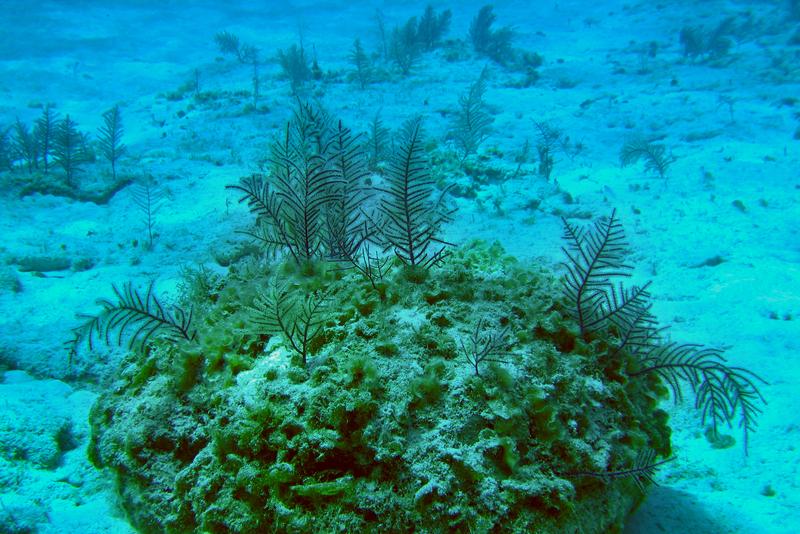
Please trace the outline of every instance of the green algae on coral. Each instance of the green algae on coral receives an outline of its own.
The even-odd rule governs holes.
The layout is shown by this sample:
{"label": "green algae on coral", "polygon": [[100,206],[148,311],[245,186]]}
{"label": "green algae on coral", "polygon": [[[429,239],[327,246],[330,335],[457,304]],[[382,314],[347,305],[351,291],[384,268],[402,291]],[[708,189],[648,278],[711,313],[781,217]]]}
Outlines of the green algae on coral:
{"label": "green algae on coral", "polygon": [[[120,485],[122,503],[138,528],[145,532],[259,532],[269,529],[299,532],[499,531],[596,532],[617,528],[642,497],[632,480],[571,477],[568,473],[620,471],[630,466],[644,447],[666,458],[670,453],[668,420],[656,403],[667,391],[655,376],[628,382],[612,364],[599,357],[601,346],[580,340],[575,322],[560,308],[558,280],[546,269],[509,258],[498,245],[475,243],[459,248],[420,281],[396,267],[386,273],[385,299],[377,299],[369,281],[356,272],[316,266],[311,276],[295,267],[263,263],[254,271],[236,263],[220,283],[217,299],[197,308],[197,345],[169,345],[157,340],[152,349],[160,358],[141,360],[141,365],[157,367],[145,374],[121,375],[116,385],[101,396],[92,412],[92,461],[113,471]],[[330,306],[304,366],[280,332],[266,332],[247,317],[257,295],[252,286],[264,285],[275,275],[300,296],[328,286]],[[485,362],[478,377],[457,344],[481,320],[506,328],[512,343],[503,362]]]}

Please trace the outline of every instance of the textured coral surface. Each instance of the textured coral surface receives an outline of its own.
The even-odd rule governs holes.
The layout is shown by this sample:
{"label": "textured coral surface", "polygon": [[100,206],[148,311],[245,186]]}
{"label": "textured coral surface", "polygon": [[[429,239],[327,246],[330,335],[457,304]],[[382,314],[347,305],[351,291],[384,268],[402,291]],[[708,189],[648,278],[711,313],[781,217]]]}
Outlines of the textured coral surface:
{"label": "textured coral surface", "polygon": [[[186,283],[185,298],[194,304],[199,343],[158,343],[144,355],[129,355],[115,384],[100,399],[92,411],[91,459],[115,472],[123,505],[141,531],[265,532],[273,530],[299,532],[413,531],[600,532],[617,528],[642,496],[631,477],[603,479],[586,473],[608,473],[630,468],[642,447],[669,456],[669,427],[656,402],[665,392],[657,378],[624,379],[625,353],[608,359],[602,341],[583,341],[558,301],[561,289],[552,274],[541,267],[521,264],[495,246],[473,243],[456,250],[443,264],[422,275],[397,267],[375,288],[357,273],[316,265],[312,270],[239,259],[226,277]],[[270,287],[276,277],[295,294],[312,295],[326,287],[329,297],[321,333],[313,339],[306,367],[281,334],[255,327],[259,289]],[[467,359],[469,339],[478,327],[478,341],[491,334],[505,336],[509,350],[474,367]]]}

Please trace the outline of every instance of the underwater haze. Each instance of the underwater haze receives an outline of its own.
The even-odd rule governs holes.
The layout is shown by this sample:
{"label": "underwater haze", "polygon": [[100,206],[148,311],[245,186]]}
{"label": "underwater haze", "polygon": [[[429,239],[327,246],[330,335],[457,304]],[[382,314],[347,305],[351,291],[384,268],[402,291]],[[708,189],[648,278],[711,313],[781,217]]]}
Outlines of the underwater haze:
{"label": "underwater haze", "polygon": [[199,2],[0,1],[0,533],[243,532],[599,532],[788,533],[800,531],[800,327],[800,0],[454,2]]}

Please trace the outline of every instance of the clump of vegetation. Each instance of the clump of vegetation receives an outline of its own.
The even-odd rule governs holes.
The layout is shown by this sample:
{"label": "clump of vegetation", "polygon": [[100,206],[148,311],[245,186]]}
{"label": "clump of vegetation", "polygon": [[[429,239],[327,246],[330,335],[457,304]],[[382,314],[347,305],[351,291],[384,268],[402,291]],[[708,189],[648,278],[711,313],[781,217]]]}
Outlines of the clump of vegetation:
{"label": "clump of vegetation", "polygon": [[39,155],[39,144],[27,124],[23,123],[18,117],[14,126],[14,151],[17,159],[22,160],[29,173],[38,167]]}
{"label": "clump of vegetation", "polygon": [[705,59],[719,59],[727,55],[732,45],[736,30],[735,23],[735,17],[731,16],[724,19],[711,32],[699,26],[685,26],[680,33],[680,42],[684,49],[684,57],[694,60],[698,58]]}
{"label": "clump of vegetation", "polygon": [[260,291],[251,309],[253,325],[264,329],[266,333],[279,332],[291,348],[301,358],[302,368],[307,366],[312,344],[316,341],[329,314],[327,309],[328,299],[327,290],[307,293],[303,296],[302,302],[298,302],[297,292],[280,286],[275,283],[270,293]]}
{"label": "clump of vegetation", "polygon": [[[623,230],[614,213],[587,229],[565,222],[566,271],[560,292],[557,279],[545,269],[506,256],[499,247],[476,243],[452,250],[421,284],[396,269],[386,276],[383,299],[375,298],[369,282],[357,272],[337,269],[321,257],[312,271],[258,257],[238,259],[224,278],[192,274],[197,320],[185,308],[165,307],[149,289],[145,295],[125,286],[81,332],[95,333],[132,347],[113,389],[101,395],[91,414],[90,458],[96,466],[108,468],[127,491],[119,496],[135,525],[199,530],[276,529],[295,532],[436,530],[445,524],[458,531],[490,531],[508,527],[509,516],[520,530],[552,532],[579,530],[588,521],[601,531],[619,529],[660,466],[671,459],[669,419],[657,403],[685,379],[712,430],[738,417],[746,435],[753,430],[762,400],[756,374],[725,364],[718,351],[665,342],[647,299],[647,286],[624,287],[617,279],[629,275]],[[419,121],[408,122],[397,161],[418,168]],[[381,514],[364,514],[365,497]],[[277,279],[271,295],[259,289]],[[500,508],[486,493],[504,498]],[[191,453],[174,454],[179,445]]]}
{"label": "clump of vegetation", "polygon": [[372,66],[368,57],[361,44],[360,39],[355,39],[349,58],[350,62],[354,66],[356,73],[356,77],[362,90],[372,81]]}
{"label": "clump of vegetation", "polygon": [[703,426],[708,423],[715,440],[723,423],[731,427],[737,417],[743,433],[744,449],[746,453],[749,435],[755,429],[764,399],[757,386],[765,382],[756,374],[740,367],[728,366],[721,350],[668,341],[664,332],[650,312],[652,306],[648,290],[650,281],[641,286],[625,287],[619,279],[631,276],[632,267],[624,262],[628,247],[622,226],[616,216],[616,210],[609,217],[601,220],[588,230],[573,225],[564,220],[566,246],[563,250],[567,258],[567,272],[563,279],[564,297],[569,312],[578,324],[580,334],[587,342],[611,334],[606,355],[599,356],[613,362],[629,377],[645,377],[654,373],[668,385],[676,402],[682,398],[680,383],[687,383],[695,396],[695,406],[701,413]]}
{"label": "clump of vegetation", "polygon": [[[631,275],[624,232],[615,212],[588,229],[565,221],[565,271],[560,280],[545,267],[507,257],[500,247],[474,243],[458,248],[444,240],[444,228],[452,215],[432,177],[421,118],[406,121],[392,151],[377,115],[367,143],[320,107],[301,103],[273,142],[263,170],[230,186],[251,211],[255,224],[246,233],[262,247],[247,247],[220,276],[200,269],[187,274],[180,306],[166,303],[150,287],[143,293],[128,284],[98,302],[102,309],[74,331],[71,358],[84,342],[91,348],[97,338],[129,348],[112,388],[101,394],[91,413],[90,461],[115,475],[124,509],[137,529],[176,531],[397,532],[450,530],[455,532],[619,530],[660,467],[672,457],[668,416],[658,405],[686,381],[712,433],[738,419],[746,436],[754,429],[762,400],[757,374],[726,364],[720,351],[669,342],[651,313],[648,286],[626,286],[619,281]],[[490,120],[482,108],[483,74],[461,101],[476,137],[461,144],[465,153],[475,153]],[[569,145],[565,135],[544,123],[537,123],[541,174],[550,179],[554,150]],[[150,220],[154,192],[146,190],[142,198]],[[367,172],[389,154],[383,176]],[[527,160],[528,142],[518,163]]]}
{"label": "clump of vegetation", "polygon": [[419,20],[417,27],[417,40],[421,46],[425,51],[431,51],[440,45],[444,36],[448,31],[450,26],[452,14],[449,9],[437,13],[431,5],[428,5]]}
{"label": "clump of vegetation", "polygon": [[[128,151],[121,141],[123,132],[119,107],[112,108],[103,114],[103,122],[95,142],[88,133],[80,131],[75,120],[68,114],[61,119],[51,103],[42,107],[41,115],[34,121],[32,130],[29,125],[18,119],[12,128],[0,128],[0,171],[25,172],[30,176],[14,182],[17,187],[16,192],[22,197],[36,193],[49,194],[97,204],[107,203],[114,195],[130,183],[130,179],[117,179],[116,172],[119,160]],[[87,164],[94,164],[97,160],[95,149],[110,162],[114,180],[104,184],[97,173],[91,172],[92,181],[84,187],[78,178],[85,170]],[[55,168],[62,170],[58,177],[51,177]]]}
{"label": "clump of vegetation", "polygon": [[37,119],[34,133],[39,145],[39,152],[43,165],[45,174],[49,173],[50,163],[50,156],[52,152],[58,123],[58,115],[48,103],[44,108],[40,117]]}
{"label": "clump of vegetation", "polygon": [[[123,132],[119,108],[115,106],[103,114],[104,125],[100,127],[96,143],[88,133],[80,131],[76,122],[69,113],[61,119],[51,103],[41,106],[42,111],[31,127],[19,118],[11,128],[0,128],[0,171],[24,172],[30,175],[24,179],[15,180],[16,192],[22,197],[36,193],[49,194],[97,204],[107,203],[114,195],[130,183],[130,179],[117,180],[116,172],[119,160],[128,151],[121,141]],[[97,160],[96,148],[110,163],[114,179],[105,185],[96,173],[91,172],[92,182],[84,187],[78,178],[85,170],[87,164],[94,164]],[[58,177],[50,177],[55,169],[62,171]]]}
{"label": "clump of vegetation", "polygon": [[241,42],[239,37],[227,31],[223,31],[215,34],[214,39],[220,51],[225,54],[233,55],[240,63],[247,64],[251,64],[257,62],[258,49],[249,44],[245,44]]}
{"label": "clump of vegetation", "polygon": [[421,55],[421,49],[417,37],[417,24],[416,19],[412,17],[403,25],[399,27],[395,27],[392,32],[390,44],[390,54],[393,61],[399,68],[403,76],[408,76]]}
{"label": "clump of vegetation", "polygon": [[327,113],[307,105],[300,105],[295,112],[293,120],[288,123],[283,134],[274,140],[271,148],[269,177],[261,175],[253,175],[242,179],[239,184],[228,187],[244,193],[240,201],[246,201],[252,212],[258,216],[256,230],[247,233],[264,245],[270,253],[281,252],[287,254],[299,265],[322,258],[328,242],[325,223],[327,211],[334,199],[334,189],[342,182],[342,178],[336,175],[331,163],[333,147],[328,141],[331,134]]}
{"label": "clump of vegetation", "polygon": [[490,136],[493,119],[488,112],[488,107],[483,99],[486,89],[487,68],[484,68],[479,77],[459,99],[459,110],[455,117],[454,123],[448,136],[455,142],[458,149],[461,153],[462,164],[471,154],[475,154],[482,143]]}
{"label": "clump of vegetation", "polygon": [[125,154],[127,150],[126,146],[122,143],[122,136],[124,132],[120,110],[118,105],[103,113],[103,119],[104,123],[99,130],[98,140],[102,154],[109,162],[111,166],[113,179],[116,180],[116,165],[119,159]]}
{"label": "clump of vegetation", "polygon": [[389,248],[393,249],[398,258],[408,267],[427,269],[438,263],[446,256],[448,243],[441,238],[440,233],[443,225],[451,220],[452,211],[444,206],[444,191],[436,202],[432,202],[434,187],[424,149],[424,134],[420,118],[409,120],[403,127],[399,148],[390,160],[387,170],[387,187],[381,190],[385,195],[380,201],[379,209],[383,217],[383,224],[380,230]]}
{"label": "clump of vegetation", "polygon": [[637,163],[641,158],[645,163],[645,170],[649,172],[655,172],[661,179],[665,178],[670,165],[676,160],[671,154],[667,154],[665,145],[653,143],[643,139],[634,139],[625,143],[622,148],[620,154],[620,162],[623,167]]}
{"label": "clump of vegetation", "polygon": [[491,5],[487,5],[482,7],[470,24],[468,39],[476,53],[481,56],[487,57],[496,63],[508,69],[522,73],[522,77],[509,84],[514,87],[525,88],[535,85],[540,77],[537,69],[543,64],[544,58],[537,53],[519,49],[513,47],[514,32],[511,26],[495,27],[496,16]]}
{"label": "clump of vegetation", "polygon": [[339,122],[334,122],[324,111],[308,104],[300,104],[281,137],[273,141],[269,175],[252,175],[229,187],[244,194],[241,198],[258,217],[256,229],[246,232],[270,252],[287,254],[299,265],[307,265],[322,258],[344,259],[366,275],[374,271],[359,261],[369,261],[368,243],[394,252],[403,263],[412,267],[427,269],[444,256],[446,243],[439,235],[442,225],[449,220],[449,212],[443,208],[443,192],[436,201],[425,155],[422,129],[420,120],[409,121],[396,153],[389,160],[386,187],[376,187],[373,193],[381,193],[378,205],[379,219],[366,205],[366,199],[373,195],[366,192],[368,158],[363,143]]}
{"label": "clump of vegetation", "polygon": [[313,78],[312,70],[302,42],[300,45],[294,44],[287,48],[278,50],[278,60],[284,75],[290,82],[292,93],[297,95],[302,86]]}
{"label": "clump of vegetation", "polygon": [[437,14],[430,4],[421,17],[411,17],[402,25],[394,28],[389,46],[390,57],[400,69],[403,75],[407,76],[423,52],[431,51],[438,46],[449,28],[451,19],[451,13],[448,9]]}
{"label": "clump of vegetation", "polygon": [[496,17],[490,4],[482,7],[470,25],[469,37],[474,49],[478,54],[483,55],[502,65],[507,65],[515,59],[512,43],[514,33],[510,27],[493,28]]}
{"label": "clump of vegetation", "polygon": [[88,136],[78,130],[76,122],[67,115],[57,125],[53,142],[53,152],[56,162],[65,172],[67,186],[73,188],[77,186],[76,175],[80,172],[83,165],[93,159],[93,155],[88,146],[87,142]]}
{"label": "clump of vegetation", "polygon": [[[32,130],[28,124],[17,118],[12,128],[0,130],[0,169],[12,170],[14,162],[20,162],[20,166],[31,174],[43,163],[45,175],[49,172],[51,154],[53,153],[56,133],[59,123],[57,115],[49,104],[44,107],[40,117],[35,122]],[[13,132],[13,136],[8,135]]]}
{"label": "clump of vegetation", "polygon": [[[92,412],[90,456],[97,467],[107,467],[127,489],[121,502],[136,525],[191,525],[195,530],[236,529],[236,525],[304,532],[345,528],[348,532],[436,530],[446,523],[456,530],[488,531],[507,527],[510,513],[519,529],[556,532],[587,520],[604,529],[620,524],[640,497],[634,483],[657,467],[657,461],[636,461],[642,448],[664,457],[669,454],[669,428],[653,400],[658,397],[658,382],[607,379],[594,351],[584,346],[557,346],[553,340],[568,335],[571,322],[552,306],[557,286],[553,276],[505,256],[499,247],[475,243],[454,252],[421,284],[408,280],[398,269],[388,276],[384,301],[371,298],[370,284],[357,273],[320,267],[310,276],[286,264],[241,259],[213,289],[198,291],[196,342],[153,338],[149,351],[128,358],[112,392],[102,395]],[[465,325],[478,325],[474,344],[461,336]],[[158,416],[167,430],[154,440],[150,430]],[[501,509],[486,500],[486,491],[504,496]],[[279,278],[275,296],[258,290]],[[611,493],[620,505],[612,511],[602,505]],[[382,513],[363,514],[365,497]],[[177,443],[184,443],[192,454],[173,454]],[[141,440],[130,442],[131,426],[141,429]],[[322,312],[309,312],[318,299],[326,300]],[[513,338],[514,351],[501,355]],[[136,461],[144,453],[153,461]],[[481,317],[496,317],[484,326]]]}

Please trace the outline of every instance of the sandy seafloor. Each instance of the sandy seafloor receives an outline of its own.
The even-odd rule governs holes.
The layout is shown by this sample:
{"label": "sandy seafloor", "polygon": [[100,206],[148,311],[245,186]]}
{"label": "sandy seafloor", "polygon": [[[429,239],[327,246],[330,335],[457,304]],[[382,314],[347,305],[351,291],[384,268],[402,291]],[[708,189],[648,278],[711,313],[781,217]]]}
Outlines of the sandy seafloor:
{"label": "sandy seafloor", "polygon": [[[589,1],[495,2],[498,25],[514,25],[516,46],[544,56],[539,83],[523,90],[508,86],[520,75],[491,64],[486,100],[494,111],[494,135],[480,147],[489,165],[513,173],[513,154],[535,134],[534,119],[555,125],[585,148],[575,157],[558,156],[553,174],[559,188],[537,176],[535,163],[526,164],[520,177],[481,188],[481,203],[463,199],[446,237],[459,244],[476,237],[499,241],[520,259],[557,264],[561,258],[561,224],[556,210],[604,215],[616,206],[634,251],[635,281],[653,280],[654,311],[676,339],[723,347],[731,363],[756,371],[770,383],[762,388],[768,402],[745,457],[738,428],[729,432],[738,442],[728,449],[711,448],[690,402],[665,405],[672,417],[675,461],[661,469],[644,505],[630,520],[626,532],[769,533],[800,531],[800,236],[800,140],[795,139],[800,101],[800,47],[788,44],[798,26],[784,1]],[[20,198],[4,187],[0,193],[0,263],[8,264],[21,283],[21,291],[0,290],[0,358],[8,369],[0,386],[0,525],[35,525],[40,532],[130,532],[123,513],[114,505],[113,485],[86,460],[87,413],[99,390],[98,381],[114,369],[98,360],[68,368],[64,343],[79,311],[92,311],[95,298],[109,295],[112,282],[157,280],[158,291],[168,294],[176,287],[182,265],[211,264],[251,219],[225,186],[252,172],[292,105],[290,86],[274,61],[261,70],[262,101],[269,113],[242,113],[249,98],[229,95],[250,89],[250,69],[219,53],[212,36],[227,29],[271,56],[302,38],[330,79],[305,89],[355,130],[364,130],[378,109],[386,125],[396,129],[403,119],[422,113],[429,135],[441,144],[461,95],[487,62],[468,51],[464,60],[447,62],[441,50],[425,55],[407,79],[395,74],[362,90],[351,79],[347,57],[357,36],[371,53],[377,47],[375,9],[380,8],[390,28],[421,12],[425,4],[342,2],[188,2],[166,0],[158,2],[1,2],[0,21],[0,124],[36,120],[44,103],[51,102],[62,116],[69,113],[83,131],[96,132],[104,109],[120,104],[128,153],[119,171],[137,178],[151,174],[168,196],[158,215],[154,250],[142,250],[145,228],[129,187],[103,206],[39,194]],[[684,58],[678,32],[686,25],[713,27],[730,14],[742,31],[723,61],[690,61]],[[676,157],[664,180],[646,172],[641,164],[621,168],[618,150],[635,133],[660,140]],[[36,273],[18,271],[18,258],[40,255],[67,256],[92,268]],[[189,107],[193,96],[171,100],[165,96],[192,81],[198,71],[202,91],[228,91],[212,106]],[[481,4],[435,2],[434,7],[454,10],[449,39],[465,40],[470,21]],[[72,422],[72,448],[62,456],[35,448],[66,422]],[[4,455],[15,443],[30,452],[26,460]],[[651,42],[658,43],[655,57],[646,54]],[[108,172],[99,164],[88,172]]]}

